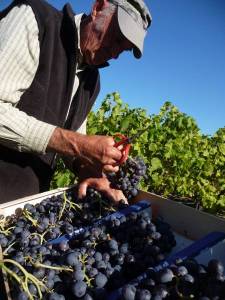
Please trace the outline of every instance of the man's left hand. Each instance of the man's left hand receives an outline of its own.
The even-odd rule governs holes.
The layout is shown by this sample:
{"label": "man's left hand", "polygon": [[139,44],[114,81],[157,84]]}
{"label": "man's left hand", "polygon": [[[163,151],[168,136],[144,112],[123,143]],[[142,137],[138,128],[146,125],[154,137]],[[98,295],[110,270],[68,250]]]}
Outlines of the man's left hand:
{"label": "man's left hand", "polygon": [[99,178],[88,178],[83,181],[79,184],[78,191],[78,196],[80,199],[84,197],[86,194],[87,188],[90,187],[94,188],[100,192],[104,193],[104,194],[114,202],[119,202],[120,200],[124,200],[128,205],[128,202],[126,198],[121,190],[115,189],[110,186],[111,183],[109,181],[106,177],[103,177]]}

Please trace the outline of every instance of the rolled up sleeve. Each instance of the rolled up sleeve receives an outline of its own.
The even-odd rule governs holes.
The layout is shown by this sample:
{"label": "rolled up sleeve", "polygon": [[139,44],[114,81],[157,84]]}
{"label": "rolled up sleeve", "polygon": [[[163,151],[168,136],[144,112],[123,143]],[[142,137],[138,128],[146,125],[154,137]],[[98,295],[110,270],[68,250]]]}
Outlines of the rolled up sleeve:
{"label": "rolled up sleeve", "polygon": [[0,25],[0,143],[8,147],[24,152],[34,152],[44,154],[50,138],[55,128],[53,125],[40,121],[20,110],[16,107],[19,102],[22,95],[30,86],[33,80],[37,70],[39,62],[40,48],[38,37],[38,26],[31,7],[26,5],[21,5],[18,7],[14,7],[6,17],[1,20]]}

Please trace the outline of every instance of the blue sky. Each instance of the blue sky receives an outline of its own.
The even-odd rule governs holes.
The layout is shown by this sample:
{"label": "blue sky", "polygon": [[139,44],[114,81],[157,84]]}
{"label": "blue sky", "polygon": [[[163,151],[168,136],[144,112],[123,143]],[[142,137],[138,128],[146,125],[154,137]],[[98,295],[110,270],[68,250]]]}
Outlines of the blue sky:
{"label": "blue sky", "polygon": [[[170,101],[182,111],[195,119],[202,133],[212,135],[220,128],[225,126],[225,0],[146,0],[151,12],[153,20],[145,41],[144,56],[139,60],[135,59],[131,53],[123,53],[118,60],[110,60],[110,67],[101,70],[101,91],[94,107],[96,110],[107,93],[118,91],[122,99],[132,107],[141,107],[146,109],[149,114],[157,113],[165,101]],[[84,12],[89,13],[93,0],[88,0],[69,1],[76,13]],[[60,0],[55,1],[49,0],[48,2],[60,9],[68,1]],[[5,6],[11,1],[1,0],[0,8]]]}

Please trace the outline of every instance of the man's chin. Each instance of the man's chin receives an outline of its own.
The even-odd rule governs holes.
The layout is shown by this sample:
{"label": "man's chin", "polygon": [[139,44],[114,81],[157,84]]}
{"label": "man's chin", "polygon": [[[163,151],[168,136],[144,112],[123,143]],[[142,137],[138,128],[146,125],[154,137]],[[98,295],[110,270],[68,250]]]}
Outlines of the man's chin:
{"label": "man's chin", "polygon": [[89,54],[84,57],[85,61],[88,65],[98,66],[106,63],[109,59],[107,56],[107,58],[102,55],[96,55],[94,52],[91,56],[90,53],[87,53]]}

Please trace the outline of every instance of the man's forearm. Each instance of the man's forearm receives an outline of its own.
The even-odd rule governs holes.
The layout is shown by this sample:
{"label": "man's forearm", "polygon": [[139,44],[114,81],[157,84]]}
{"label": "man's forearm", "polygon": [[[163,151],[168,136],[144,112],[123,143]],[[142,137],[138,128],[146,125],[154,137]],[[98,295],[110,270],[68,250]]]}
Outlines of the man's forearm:
{"label": "man's forearm", "polygon": [[63,155],[75,157],[81,155],[78,145],[82,136],[82,134],[67,130],[59,128],[56,128],[53,133],[50,139],[47,147],[47,151],[52,152],[56,152]]}
{"label": "man's forearm", "polygon": [[51,152],[55,152],[61,155],[78,158],[86,164],[94,165],[99,168],[103,168],[107,171],[115,171],[116,166],[121,158],[121,154],[120,150],[114,147],[115,142],[113,137],[96,135],[88,135],[82,134],[72,131],[59,128],[56,128],[53,133],[50,139],[47,147],[47,151]]}

